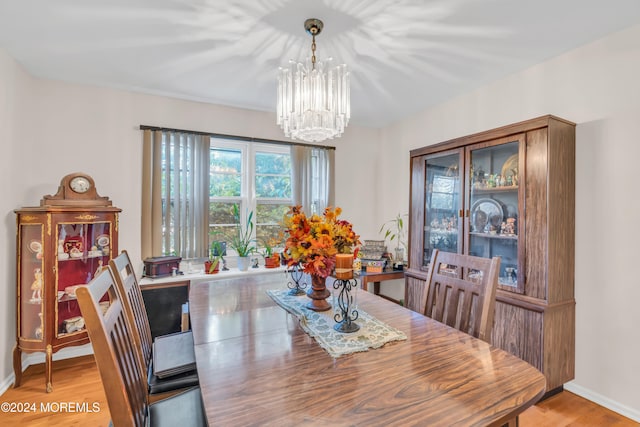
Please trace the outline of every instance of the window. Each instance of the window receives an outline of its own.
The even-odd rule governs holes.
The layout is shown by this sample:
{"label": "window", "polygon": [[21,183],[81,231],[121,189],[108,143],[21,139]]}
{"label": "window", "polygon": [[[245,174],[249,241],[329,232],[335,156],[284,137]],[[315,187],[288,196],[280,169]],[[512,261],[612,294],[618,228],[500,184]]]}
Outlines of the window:
{"label": "window", "polygon": [[241,214],[249,207],[246,199],[247,187],[246,173],[248,169],[247,154],[249,147],[247,143],[220,141],[212,138],[210,152],[209,216],[209,243],[214,240],[228,242],[235,231],[235,224],[233,214],[233,205],[237,204],[240,208]]}
{"label": "window", "polygon": [[[160,129],[144,129],[143,157],[142,228],[142,257],[176,254],[185,259],[206,257],[213,241],[229,242],[237,230],[232,208],[238,205],[241,224],[246,224],[248,212],[253,212],[254,231],[253,236],[259,249],[272,239],[282,242],[281,220],[291,205],[300,203],[307,212],[319,212],[333,203],[333,150],[307,146],[257,142],[242,138],[225,138],[221,136]],[[228,246],[228,255],[236,255]]]}
{"label": "window", "polygon": [[261,144],[257,146],[253,157],[254,163],[254,184],[256,205],[255,210],[257,240],[260,246],[272,240],[279,242],[281,230],[280,224],[284,215],[292,204],[292,172],[291,157],[289,147],[269,146]]}
{"label": "window", "polygon": [[238,204],[241,216],[241,222],[243,225],[249,212],[254,211],[255,236],[258,246],[263,247],[266,240],[279,238],[281,219],[292,203],[292,193],[291,188],[292,174],[290,150],[288,146],[233,141],[211,138],[210,181],[210,200],[209,217],[211,241],[215,240],[228,242],[235,231],[235,223],[232,213],[233,205]]}

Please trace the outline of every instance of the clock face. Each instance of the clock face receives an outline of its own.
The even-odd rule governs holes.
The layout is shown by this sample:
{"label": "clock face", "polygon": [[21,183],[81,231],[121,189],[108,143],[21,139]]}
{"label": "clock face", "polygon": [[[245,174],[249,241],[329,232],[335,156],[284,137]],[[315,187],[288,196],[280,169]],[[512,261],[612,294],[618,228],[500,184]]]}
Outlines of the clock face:
{"label": "clock face", "polygon": [[85,177],[80,176],[73,178],[70,182],[70,187],[74,192],[79,193],[83,193],[87,192],[90,188],[90,185],[91,187],[89,180]]}

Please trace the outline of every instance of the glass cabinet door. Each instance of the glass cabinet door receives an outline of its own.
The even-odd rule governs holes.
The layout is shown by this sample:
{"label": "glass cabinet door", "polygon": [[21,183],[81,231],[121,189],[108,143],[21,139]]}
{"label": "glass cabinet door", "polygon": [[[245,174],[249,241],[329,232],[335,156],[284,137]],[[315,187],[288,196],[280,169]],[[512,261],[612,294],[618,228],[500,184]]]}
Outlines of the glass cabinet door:
{"label": "glass cabinet door", "polygon": [[56,254],[57,262],[57,310],[56,314],[57,326],[57,336],[60,337],[84,330],[84,323],[76,297],[76,291],[79,286],[85,286],[108,264],[111,257],[111,224],[107,222],[94,222],[92,223],[58,223],[56,236],[57,248]]}
{"label": "glass cabinet door", "polygon": [[20,224],[19,229],[20,248],[19,257],[19,274],[20,294],[19,336],[26,340],[33,341],[42,341],[44,332],[43,327],[43,302],[45,290],[44,286],[43,243],[43,224]]}
{"label": "glass cabinet door", "polygon": [[467,254],[488,258],[496,256],[501,258],[499,284],[501,288],[518,291],[523,281],[518,278],[523,272],[518,271],[518,260],[519,250],[525,248],[519,238],[524,227],[519,220],[520,204],[519,197],[521,185],[520,161],[523,148],[522,138],[511,138],[507,140],[496,141],[490,145],[484,144],[476,148],[467,148],[469,169],[468,173],[469,197],[467,204],[469,211],[469,220],[468,241],[465,246]]}
{"label": "glass cabinet door", "polygon": [[461,193],[462,159],[463,152],[460,150],[426,157],[425,172],[426,179],[425,192],[424,241],[423,246],[422,265],[426,267],[430,261],[433,249],[457,253],[461,248],[461,238],[459,216],[461,211],[462,199]]}

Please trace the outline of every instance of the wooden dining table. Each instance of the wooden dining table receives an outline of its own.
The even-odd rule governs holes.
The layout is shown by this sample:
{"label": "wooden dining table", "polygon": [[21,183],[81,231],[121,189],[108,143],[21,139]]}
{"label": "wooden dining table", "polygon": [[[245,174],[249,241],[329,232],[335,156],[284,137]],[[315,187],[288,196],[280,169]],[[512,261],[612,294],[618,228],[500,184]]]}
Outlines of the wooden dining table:
{"label": "wooden dining table", "polygon": [[287,279],[278,273],[246,277],[198,283],[191,286],[189,300],[197,368],[204,406],[210,426],[238,426],[261,425],[286,426],[392,426],[499,426],[513,418],[538,401],[545,391],[545,378],[539,371],[519,358],[476,338],[367,292],[359,292],[358,308],[406,334],[406,340],[387,343],[383,347],[333,358],[300,327],[298,318],[284,310],[266,294],[266,290],[286,288]]}

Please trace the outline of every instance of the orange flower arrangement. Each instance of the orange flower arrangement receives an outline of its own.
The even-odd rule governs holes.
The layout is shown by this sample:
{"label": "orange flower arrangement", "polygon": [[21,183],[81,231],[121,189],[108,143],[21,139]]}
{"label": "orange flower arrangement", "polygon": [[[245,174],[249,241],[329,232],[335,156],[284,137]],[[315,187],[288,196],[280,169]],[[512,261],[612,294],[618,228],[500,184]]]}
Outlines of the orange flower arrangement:
{"label": "orange flower arrangement", "polygon": [[342,211],[341,208],[326,208],[322,216],[314,214],[310,217],[306,216],[300,206],[291,206],[284,218],[285,231],[288,237],[285,243],[287,262],[289,266],[297,264],[301,265],[306,273],[326,278],[331,274],[335,266],[335,254],[340,253],[351,253],[356,245],[360,245],[359,236],[352,230],[352,224],[344,220],[337,220]]}

